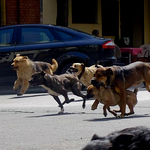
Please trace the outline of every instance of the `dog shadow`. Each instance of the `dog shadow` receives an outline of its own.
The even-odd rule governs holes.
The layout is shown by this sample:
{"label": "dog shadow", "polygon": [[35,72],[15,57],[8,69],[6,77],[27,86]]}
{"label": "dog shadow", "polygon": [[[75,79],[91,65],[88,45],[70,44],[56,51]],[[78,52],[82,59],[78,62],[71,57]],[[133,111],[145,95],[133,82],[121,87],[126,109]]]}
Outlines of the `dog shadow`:
{"label": "dog shadow", "polygon": [[84,112],[74,113],[70,113],[66,112],[65,113],[61,113],[53,114],[49,114],[36,116],[29,116],[25,118],[35,118],[46,117],[59,116],[72,115],[76,114],[80,114],[81,115],[86,113]]}
{"label": "dog shadow", "polygon": [[19,99],[32,97],[42,96],[46,96],[50,94],[36,94],[34,95],[29,95],[17,96],[9,98],[10,99]]}
{"label": "dog shadow", "polygon": [[150,117],[150,115],[149,114],[146,114],[142,115],[135,115],[127,116],[123,118],[107,117],[105,118],[97,118],[85,120],[83,121],[93,122],[106,121],[116,120],[125,119],[130,119],[139,118]]}

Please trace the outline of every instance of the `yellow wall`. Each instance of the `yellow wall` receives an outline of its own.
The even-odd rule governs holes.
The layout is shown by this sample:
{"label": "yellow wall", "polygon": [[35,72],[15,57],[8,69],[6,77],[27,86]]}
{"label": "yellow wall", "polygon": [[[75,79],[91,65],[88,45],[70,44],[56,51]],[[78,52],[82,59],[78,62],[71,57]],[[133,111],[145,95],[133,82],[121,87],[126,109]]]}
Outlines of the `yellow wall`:
{"label": "yellow wall", "polygon": [[[102,21],[101,16],[101,0],[98,0],[98,23],[96,24],[72,24],[72,3],[71,5],[72,0],[68,0],[69,2],[69,12],[68,23],[68,27],[69,27],[83,31],[91,34],[93,29],[98,29],[100,32],[100,37],[102,34],[102,30],[101,19]],[[57,10],[57,0],[43,0],[43,24],[56,24]]]}
{"label": "yellow wall", "polygon": [[144,0],[144,44],[150,44],[150,8],[149,10],[150,6],[150,1],[148,0]]}
{"label": "yellow wall", "polygon": [[68,27],[69,27],[83,31],[91,34],[94,28],[95,29],[96,29],[100,31],[100,36],[102,36],[102,27],[101,23],[102,21],[100,20],[102,20],[101,16],[102,18],[101,11],[101,0],[98,0],[98,7],[97,5],[98,9],[98,23],[96,24],[73,24],[72,21],[72,2],[71,4],[72,0],[69,0],[69,20]]}
{"label": "yellow wall", "polygon": [[[102,21],[101,4],[101,0],[98,0],[98,23],[96,24],[73,24],[72,21],[72,0],[68,0],[69,4],[69,12],[68,23],[68,27],[74,28],[91,34],[93,29],[98,29],[100,32],[100,36],[102,36]],[[57,10],[57,0],[43,0],[43,23],[46,24],[56,24]],[[150,8],[150,0],[144,0],[144,44],[150,44]],[[120,14],[119,17],[119,37],[121,37],[120,26]],[[135,39],[134,42],[139,43],[137,39]],[[139,38],[139,39],[141,43],[141,38]],[[120,11],[120,6],[119,8],[119,13]],[[136,32],[137,31],[133,32],[136,33]],[[119,1],[120,3],[120,0]]]}
{"label": "yellow wall", "polygon": [[57,0],[43,0],[43,24],[56,24],[57,9]]}

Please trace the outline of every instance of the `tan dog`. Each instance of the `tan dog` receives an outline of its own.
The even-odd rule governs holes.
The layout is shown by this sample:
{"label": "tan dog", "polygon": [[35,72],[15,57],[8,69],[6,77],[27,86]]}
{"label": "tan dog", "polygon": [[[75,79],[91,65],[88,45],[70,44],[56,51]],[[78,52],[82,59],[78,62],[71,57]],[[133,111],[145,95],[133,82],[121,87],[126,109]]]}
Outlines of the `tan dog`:
{"label": "tan dog", "polygon": [[29,81],[31,77],[31,75],[35,72],[43,71],[47,73],[52,75],[56,70],[58,68],[58,64],[56,60],[54,59],[52,59],[52,63],[53,63],[52,65],[49,63],[37,61],[38,62],[34,62],[31,60],[26,56],[21,56],[19,53],[18,55],[17,53],[16,58],[15,57],[12,64],[11,64],[14,70],[16,70],[17,74],[17,80],[15,81],[13,89],[16,90],[18,90],[21,85],[21,89],[20,91],[17,95],[19,96],[24,94],[29,87]]}
{"label": "tan dog", "polygon": [[121,108],[121,116],[119,117],[124,117],[125,113],[126,103],[126,89],[132,86],[138,85],[144,81],[145,81],[146,85],[146,89],[150,92],[150,87],[149,89],[150,81],[150,66],[148,63],[140,62],[135,62],[125,66],[121,67],[117,66],[108,67],[98,68],[95,74],[95,75],[91,81],[91,82],[94,86],[98,88],[102,85],[108,85],[112,86],[115,90],[120,96],[121,102],[120,106]]}
{"label": "tan dog", "polygon": [[94,72],[98,69],[96,68],[104,67],[100,65],[93,65],[89,67],[84,67],[86,66],[82,63],[72,63],[74,64],[70,67],[69,71],[73,73],[77,76],[78,76],[82,84],[87,87],[90,85],[91,85],[91,79],[92,79],[94,74],[96,73]]}
{"label": "tan dog", "polygon": [[[111,110],[109,106],[114,106],[119,105],[119,108],[121,103],[121,102],[119,94],[116,93],[116,92],[109,88],[105,88],[104,86],[100,86],[100,88],[98,89],[92,85],[89,85],[87,89],[87,93],[86,97],[88,98],[92,98],[94,97],[96,99],[93,104],[91,108],[93,110],[95,110],[97,107],[99,102],[103,104],[104,104],[103,109],[103,113],[105,117],[107,116],[107,112],[106,109],[116,117],[117,117],[117,116],[116,112]],[[134,92],[132,92],[128,90],[126,90],[127,96],[126,94],[127,100],[127,104],[129,108],[130,112],[125,114],[125,115],[129,115],[134,114],[134,109],[133,109],[134,107],[137,103],[137,94],[138,90],[136,89],[135,88]]]}

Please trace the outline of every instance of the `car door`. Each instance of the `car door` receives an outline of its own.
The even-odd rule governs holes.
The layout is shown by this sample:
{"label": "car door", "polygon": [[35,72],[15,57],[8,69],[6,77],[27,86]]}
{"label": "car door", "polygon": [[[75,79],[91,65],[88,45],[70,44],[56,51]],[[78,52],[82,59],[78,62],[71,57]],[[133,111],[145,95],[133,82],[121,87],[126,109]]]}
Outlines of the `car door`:
{"label": "car door", "polygon": [[12,60],[14,57],[14,52],[16,41],[16,36],[14,35],[16,35],[15,31],[16,33],[16,28],[14,27],[6,27],[2,28],[4,27],[0,28],[0,86],[7,86],[7,84],[8,84],[11,79],[12,81],[12,76],[16,75],[14,74],[16,73],[12,71],[11,66]]}
{"label": "car door", "polygon": [[18,41],[17,45],[15,48],[15,54],[19,53],[19,54],[28,56],[30,59],[34,60],[50,62],[52,58],[58,59],[57,58],[65,48],[65,44],[56,36],[50,28],[50,25],[49,27],[37,26],[22,26],[17,30],[19,30]]}

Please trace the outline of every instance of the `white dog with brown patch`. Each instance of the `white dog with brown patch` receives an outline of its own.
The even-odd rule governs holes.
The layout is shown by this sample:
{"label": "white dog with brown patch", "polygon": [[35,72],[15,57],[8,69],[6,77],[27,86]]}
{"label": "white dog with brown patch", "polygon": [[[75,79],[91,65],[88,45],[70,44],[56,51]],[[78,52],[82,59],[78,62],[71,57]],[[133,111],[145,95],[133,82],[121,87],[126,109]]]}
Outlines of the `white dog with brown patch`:
{"label": "white dog with brown patch", "polygon": [[93,65],[89,67],[85,67],[85,64],[83,63],[73,63],[72,66],[71,65],[69,71],[77,76],[78,76],[78,77],[83,85],[87,87],[90,85],[91,85],[91,80],[93,77],[98,67],[99,68],[104,66],[98,65]]}

